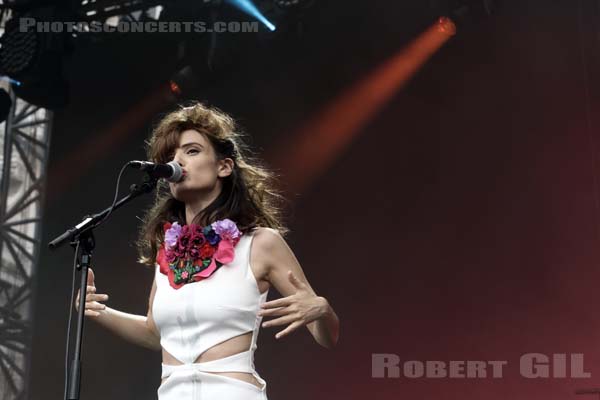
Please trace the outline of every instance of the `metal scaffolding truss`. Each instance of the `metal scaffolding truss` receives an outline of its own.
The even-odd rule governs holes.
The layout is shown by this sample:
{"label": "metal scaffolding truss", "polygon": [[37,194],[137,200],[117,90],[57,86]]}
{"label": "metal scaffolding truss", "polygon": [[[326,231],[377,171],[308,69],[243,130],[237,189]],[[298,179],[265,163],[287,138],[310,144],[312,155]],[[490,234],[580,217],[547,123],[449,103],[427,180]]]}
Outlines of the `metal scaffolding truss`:
{"label": "metal scaffolding truss", "polygon": [[115,25],[121,20],[130,21],[159,20],[164,6],[169,6],[178,4],[182,5],[191,12],[208,6],[221,4],[222,0],[200,0],[192,2],[185,0],[83,0],[78,3],[75,11],[79,21],[89,22],[99,22],[104,24]]}
{"label": "metal scaffolding truss", "polygon": [[31,354],[32,298],[32,283],[37,264],[41,241],[41,220],[43,193],[48,158],[52,113],[48,110],[31,105],[11,94],[13,105],[6,122],[0,125],[0,146],[3,150],[0,160],[0,348],[0,400],[10,400],[25,399],[28,387],[28,377]]}
{"label": "metal scaffolding truss", "polygon": [[156,20],[158,19],[163,4],[170,0],[133,0],[129,1],[117,0],[83,0],[77,11],[80,21],[93,22],[110,23],[110,19],[127,19],[133,21],[137,21],[141,20],[143,16]]}

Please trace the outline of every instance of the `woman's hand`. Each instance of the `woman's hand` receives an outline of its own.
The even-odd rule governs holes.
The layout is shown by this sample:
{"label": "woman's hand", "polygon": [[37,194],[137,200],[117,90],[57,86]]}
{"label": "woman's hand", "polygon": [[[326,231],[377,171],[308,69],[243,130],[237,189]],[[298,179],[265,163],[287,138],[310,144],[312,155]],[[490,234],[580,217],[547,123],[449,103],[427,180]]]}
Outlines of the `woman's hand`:
{"label": "woman's hand", "polygon": [[[90,317],[97,317],[101,315],[100,311],[105,309],[107,307],[105,305],[100,303],[100,301],[105,301],[109,298],[107,294],[96,294],[96,289],[94,281],[94,275],[93,271],[90,267],[88,270],[87,283],[87,290],[85,307],[85,311],[84,315]],[[78,291],[77,298],[75,302],[75,307],[78,312],[80,297],[80,291]]]}
{"label": "woman's hand", "polygon": [[309,323],[322,317],[327,311],[328,307],[328,303],[326,299],[315,295],[303,282],[299,281],[293,273],[289,270],[288,278],[297,291],[294,294],[289,296],[261,304],[263,309],[257,315],[264,316],[275,316],[280,317],[263,323],[262,327],[276,326],[290,324],[287,328],[277,333],[275,337],[278,339]]}

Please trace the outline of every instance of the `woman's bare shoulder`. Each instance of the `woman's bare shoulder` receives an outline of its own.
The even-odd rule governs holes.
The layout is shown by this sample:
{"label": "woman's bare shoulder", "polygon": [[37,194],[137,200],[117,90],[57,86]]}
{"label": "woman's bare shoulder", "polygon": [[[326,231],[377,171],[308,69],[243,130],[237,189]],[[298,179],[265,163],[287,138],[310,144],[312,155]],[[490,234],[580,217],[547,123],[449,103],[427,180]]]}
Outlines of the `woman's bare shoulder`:
{"label": "woman's bare shoulder", "polygon": [[253,238],[251,248],[251,253],[252,263],[261,270],[261,272],[266,273],[270,264],[272,263],[271,256],[274,250],[281,246],[285,246],[284,240],[278,230],[267,227],[257,227],[252,231]]}
{"label": "woman's bare shoulder", "polygon": [[265,227],[256,227],[253,231],[253,243],[252,245],[253,249],[266,250],[271,249],[279,244],[284,240],[282,236],[278,230],[273,228]]}

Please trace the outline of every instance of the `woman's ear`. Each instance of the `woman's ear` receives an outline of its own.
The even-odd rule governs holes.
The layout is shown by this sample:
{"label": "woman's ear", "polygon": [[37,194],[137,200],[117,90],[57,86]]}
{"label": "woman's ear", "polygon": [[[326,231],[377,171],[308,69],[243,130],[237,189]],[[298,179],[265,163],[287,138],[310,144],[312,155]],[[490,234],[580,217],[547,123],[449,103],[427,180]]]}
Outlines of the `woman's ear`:
{"label": "woman's ear", "polygon": [[218,177],[224,178],[225,177],[230,176],[233,171],[234,165],[234,161],[230,158],[225,158],[223,159],[218,161],[219,165],[218,166]]}

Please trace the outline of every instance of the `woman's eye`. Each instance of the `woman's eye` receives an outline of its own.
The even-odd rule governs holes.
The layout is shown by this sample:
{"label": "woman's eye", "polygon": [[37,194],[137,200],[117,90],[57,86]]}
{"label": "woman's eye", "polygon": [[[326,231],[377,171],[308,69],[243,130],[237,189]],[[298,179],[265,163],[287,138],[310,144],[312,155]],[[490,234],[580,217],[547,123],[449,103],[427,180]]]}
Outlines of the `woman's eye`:
{"label": "woman's eye", "polygon": [[189,149],[187,152],[187,154],[190,154],[190,152],[198,152],[198,150],[196,149]]}

